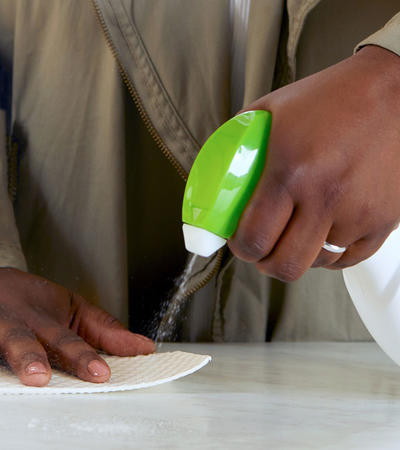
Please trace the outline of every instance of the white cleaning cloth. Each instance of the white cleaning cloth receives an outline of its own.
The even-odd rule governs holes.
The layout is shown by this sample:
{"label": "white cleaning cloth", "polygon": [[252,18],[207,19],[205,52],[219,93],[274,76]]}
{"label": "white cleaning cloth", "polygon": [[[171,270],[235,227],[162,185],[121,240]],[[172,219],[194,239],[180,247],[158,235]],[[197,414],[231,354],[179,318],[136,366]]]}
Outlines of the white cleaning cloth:
{"label": "white cleaning cloth", "polygon": [[159,353],[144,356],[124,357],[101,355],[110,367],[112,374],[108,382],[98,384],[86,382],[64,373],[54,370],[52,377],[48,385],[44,387],[32,387],[21,384],[17,377],[4,367],[0,367],[0,394],[45,394],[86,393],[107,392],[139,389],[157,385],[183,377],[197,371],[208,363],[212,358],[207,355],[201,355],[178,351],[173,352]]}

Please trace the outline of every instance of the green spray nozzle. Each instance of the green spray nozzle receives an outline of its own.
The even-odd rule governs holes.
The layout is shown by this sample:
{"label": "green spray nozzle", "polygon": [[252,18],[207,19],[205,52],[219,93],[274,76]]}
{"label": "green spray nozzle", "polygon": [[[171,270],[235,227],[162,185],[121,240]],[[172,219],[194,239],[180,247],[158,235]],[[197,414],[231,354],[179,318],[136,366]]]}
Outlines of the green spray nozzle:
{"label": "green spray nozzle", "polygon": [[242,213],[254,190],[264,168],[272,118],[271,112],[259,110],[246,112],[232,118],[216,130],[205,143],[199,153],[191,169],[185,189],[182,212],[183,228],[186,249],[202,256],[209,256],[225,244],[228,239],[235,233]]}

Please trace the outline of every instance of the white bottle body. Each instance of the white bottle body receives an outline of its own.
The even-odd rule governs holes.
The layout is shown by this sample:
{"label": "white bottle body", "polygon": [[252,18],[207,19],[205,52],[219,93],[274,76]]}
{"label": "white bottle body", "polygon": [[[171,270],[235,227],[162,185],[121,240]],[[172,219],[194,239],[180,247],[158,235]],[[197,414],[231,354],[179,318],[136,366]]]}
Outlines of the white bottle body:
{"label": "white bottle body", "polygon": [[396,228],[387,239],[381,248],[371,257],[355,266],[343,270],[345,283],[354,304],[364,324],[379,345],[396,363],[400,365],[400,228]]}

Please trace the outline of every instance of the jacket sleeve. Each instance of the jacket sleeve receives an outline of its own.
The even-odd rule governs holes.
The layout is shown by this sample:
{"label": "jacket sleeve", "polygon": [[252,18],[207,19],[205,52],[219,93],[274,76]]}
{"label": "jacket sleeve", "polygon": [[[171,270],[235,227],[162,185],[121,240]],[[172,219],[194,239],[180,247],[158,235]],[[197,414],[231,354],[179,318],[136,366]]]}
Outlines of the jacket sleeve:
{"label": "jacket sleeve", "polygon": [[355,51],[358,51],[362,47],[368,45],[376,45],[391,51],[400,56],[400,13],[398,13],[382,28],[370,36],[365,39],[356,46]]}
{"label": "jacket sleeve", "polygon": [[6,143],[5,114],[3,110],[0,110],[0,267],[11,267],[26,271],[26,262],[23,254],[15,221],[12,205],[8,193],[8,181],[7,164]]}

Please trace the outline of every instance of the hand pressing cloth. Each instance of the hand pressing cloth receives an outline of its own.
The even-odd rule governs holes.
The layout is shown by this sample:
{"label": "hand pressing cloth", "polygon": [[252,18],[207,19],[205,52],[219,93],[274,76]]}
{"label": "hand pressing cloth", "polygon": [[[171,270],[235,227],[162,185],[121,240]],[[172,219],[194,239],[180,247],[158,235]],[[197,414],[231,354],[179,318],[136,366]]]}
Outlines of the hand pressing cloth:
{"label": "hand pressing cloth", "polygon": [[6,367],[0,365],[0,394],[71,394],[122,391],[145,388],[165,383],[188,375],[198,370],[204,366],[211,360],[211,356],[175,351],[176,352],[157,353],[145,356],[125,357],[102,355],[109,366],[112,374],[110,380],[104,383],[96,384],[81,380],[71,375],[55,370],[48,385],[44,387],[33,387],[23,385],[15,375]]}

